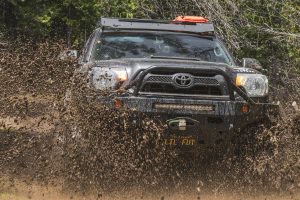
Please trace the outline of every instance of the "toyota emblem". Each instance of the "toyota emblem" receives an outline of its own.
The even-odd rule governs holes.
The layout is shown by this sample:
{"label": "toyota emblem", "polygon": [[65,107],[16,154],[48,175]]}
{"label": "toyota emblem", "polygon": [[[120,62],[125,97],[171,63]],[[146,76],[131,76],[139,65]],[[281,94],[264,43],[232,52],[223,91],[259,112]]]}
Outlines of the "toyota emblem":
{"label": "toyota emblem", "polygon": [[175,74],[173,78],[173,81],[175,85],[176,86],[180,88],[186,88],[190,87],[193,83],[193,79],[192,75],[188,74],[184,74],[183,73],[179,74]]}

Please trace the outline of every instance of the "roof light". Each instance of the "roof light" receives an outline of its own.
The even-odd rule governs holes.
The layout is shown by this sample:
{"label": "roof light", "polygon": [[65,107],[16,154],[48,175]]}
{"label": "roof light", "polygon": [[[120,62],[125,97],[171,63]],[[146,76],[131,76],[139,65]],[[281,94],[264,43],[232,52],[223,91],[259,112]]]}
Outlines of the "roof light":
{"label": "roof light", "polygon": [[209,21],[208,19],[200,16],[180,16],[176,17],[174,21],[177,22],[187,22],[202,23],[208,23]]}

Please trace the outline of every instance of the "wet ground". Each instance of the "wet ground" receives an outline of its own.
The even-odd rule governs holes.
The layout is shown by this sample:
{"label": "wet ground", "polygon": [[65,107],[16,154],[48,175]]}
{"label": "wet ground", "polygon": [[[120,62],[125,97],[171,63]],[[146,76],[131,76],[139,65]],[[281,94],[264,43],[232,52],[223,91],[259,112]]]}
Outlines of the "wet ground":
{"label": "wet ground", "polygon": [[[258,127],[256,135],[251,144],[246,144],[240,152],[236,155],[235,147],[221,154],[215,154],[212,149],[205,151],[198,157],[195,165],[190,165],[195,158],[189,154],[181,157],[174,152],[167,149],[160,143],[161,125],[154,122],[146,116],[143,116],[143,128],[137,127],[130,123],[131,112],[117,112],[104,108],[97,110],[72,104],[70,110],[65,107],[65,94],[70,85],[73,71],[77,63],[73,61],[59,61],[56,56],[61,47],[55,44],[46,43],[36,46],[28,45],[23,49],[12,47],[0,52],[0,199],[187,199],[299,199],[300,185],[300,114],[291,106],[292,102],[286,103],[282,108],[283,117],[270,128]],[[79,139],[71,137],[77,132],[81,132]]]}

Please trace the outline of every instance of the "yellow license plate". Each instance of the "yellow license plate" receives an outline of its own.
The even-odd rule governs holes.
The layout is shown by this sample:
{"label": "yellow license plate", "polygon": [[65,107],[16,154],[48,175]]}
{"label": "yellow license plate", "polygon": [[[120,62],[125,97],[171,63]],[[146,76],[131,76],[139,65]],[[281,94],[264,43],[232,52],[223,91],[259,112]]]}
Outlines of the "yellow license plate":
{"label": "yellow license plate", "polygon": [[166,138],[164,141],[165,145],[170,146],[195,146],[197,142],[198,141],[194,138],[184,137],[169,137],[171,138]]}

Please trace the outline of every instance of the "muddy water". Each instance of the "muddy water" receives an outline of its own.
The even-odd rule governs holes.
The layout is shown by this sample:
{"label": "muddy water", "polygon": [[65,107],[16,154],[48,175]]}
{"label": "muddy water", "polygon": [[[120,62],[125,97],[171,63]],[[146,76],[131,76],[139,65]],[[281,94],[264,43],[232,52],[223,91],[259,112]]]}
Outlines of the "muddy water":
{"label": "muddy water", "polygon": [[1,93],[0,108],[0,176],[0,199],[188,199],[299,199],[300,181],[300,143],[299,139],[300,131],[300,115],[292,109],[284,118],[273,124],[271,128],[259,127],[252,131],[256,136],[251,138],[252,143],[242,143],[242,148],[234,146],[221,154],[216,154],[208,150],[198,157],[196,164],[192,165],[194,157],[190,155],[180,156],[175,152],[167,149],[160,143],[160,137],[163,127],[146,116],[142,116],[142,128],[133,124],[130,111],[118,112],[103,107],[96,110],[88,106],[77,105],[75,100],[67,108],[65,104],[65,95],[67,88],[71,87],[71,77],[77,62],[71,60],[67,61],[60,61],[55,58],[62,47],[55,44],[44,43],[40,45],[25,45],[24,49],[12,46],[0,52],[0,89]]}

